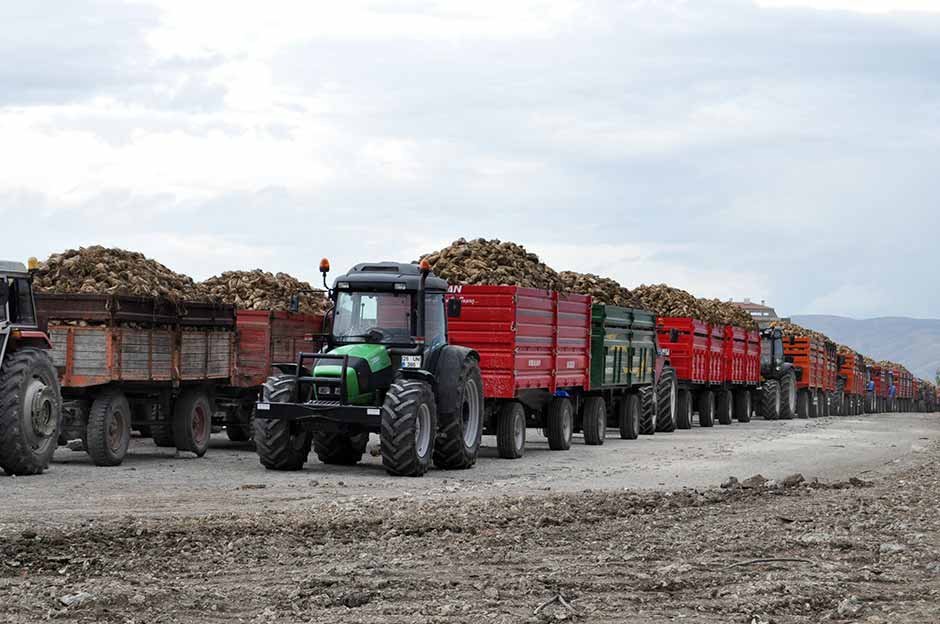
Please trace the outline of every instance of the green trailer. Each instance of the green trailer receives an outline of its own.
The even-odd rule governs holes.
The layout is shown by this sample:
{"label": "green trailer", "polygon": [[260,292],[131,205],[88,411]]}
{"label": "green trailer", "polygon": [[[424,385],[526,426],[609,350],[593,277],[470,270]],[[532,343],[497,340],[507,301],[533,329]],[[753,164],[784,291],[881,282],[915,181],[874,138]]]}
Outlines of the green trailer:
{"label": "green trailer", "polygon": [[674,372],[668,364],[668,354],[658,348],[656,328],[656,315],[647,311],[594,303],[592,310],[591,361],[591,388],[578,424],[584,433],[585,442],[590,445],[603,444],[604,431],[609,426],[620,430],[622,439],[636,439],[639,434],[650,435],[658,431],[669,432],[685,425],[681,415],[676,415],[677,380]]}

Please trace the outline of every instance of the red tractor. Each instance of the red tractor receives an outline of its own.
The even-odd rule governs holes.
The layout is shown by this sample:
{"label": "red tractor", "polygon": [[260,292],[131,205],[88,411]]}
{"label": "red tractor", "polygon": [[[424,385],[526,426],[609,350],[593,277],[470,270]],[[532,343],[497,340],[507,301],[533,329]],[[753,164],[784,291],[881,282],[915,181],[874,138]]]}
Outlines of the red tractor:
{"label": "red tractor", "polygon": [[32,290],[32,278],[26,267],[19,263],[0,261],[0,466],[9,475],[27,475],[40,474],[48,465],[57,446],[61,426],[62,400],[57,371],[48,352],[52,346],[47,336],[38,326]]}

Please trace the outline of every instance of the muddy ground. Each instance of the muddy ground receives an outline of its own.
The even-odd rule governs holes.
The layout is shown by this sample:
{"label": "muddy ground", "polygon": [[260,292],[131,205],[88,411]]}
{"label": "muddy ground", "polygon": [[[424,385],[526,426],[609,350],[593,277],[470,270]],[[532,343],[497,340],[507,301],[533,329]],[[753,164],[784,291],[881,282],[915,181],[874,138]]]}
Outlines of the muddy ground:
{"label": "muddy ground", "polygon": [[[185,487],[187,466],[209,466],[250,452],[216,448],[203,460],[146,459],[107,474],[65,454],[43,478],[0,480],[0,622],[88,622],[590,622],[939,622],[940,610],[940,416],[884,415],[884,439],[871,436],[875,419],[827,419],[808,423],[761,423],[665,436],[637,443],[610,441],[601,450],[578,447],[563,456],[580,459],[581,468],[533,470],[551,454],[534,452],[505,470],[537,473],[501,484],[488,460],[467,473],[438,473],[421,480],[389,480],[368,465],[339,474],[313,463],[302,473],[274,478],[250,468],[222,477],[206,511],[191,501],[205,483]],[[690,463],[708,476],[724,474],[707,488],[660,481],[636,490],[636,477],[618,476],[616,458],[650,453],[648,467],[658,480],[668,473],[682,474],[683,457],[657,458],[650,450],[682,439]],[[779,470],[804,463],[820,449],[801,452],[797,443],[810,430],[814,439],[831,440],[831,460],[816,456],[802,483]],[[749,481],[747,450],[757,443],[769,482]],[[129,475],[148,487],[143,491],[111,490]],[[856,450],[871,445],[876,450],[855,461]],[[730,474],[744,483],[717,487]],[[60,494],[46,499],[46,488]]]}

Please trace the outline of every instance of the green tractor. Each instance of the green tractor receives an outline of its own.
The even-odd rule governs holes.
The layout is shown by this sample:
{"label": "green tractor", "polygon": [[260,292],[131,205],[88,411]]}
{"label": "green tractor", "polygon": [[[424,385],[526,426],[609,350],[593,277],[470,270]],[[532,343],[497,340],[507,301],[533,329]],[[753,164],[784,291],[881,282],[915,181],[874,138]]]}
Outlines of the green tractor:
{"label": "green tractor", "polygon": [[335,280],[332,290],[325,281],[330,264],[325,260],[319,266],[333,306],[327,317],[327,346],[319,353],[301,353],[295,363],[275,365],[281,374],[268,378],[256,410],[254,437],[261,464],[272,470],[301,470],[312,447],[320,461],[328,464],[353,465],[365,454],[370,432],[380,434],[382,463],[390,475],[422,476],[432,463],[443,469],[465,469],[475,464],[481,439],[483,416],[483,387],[477,352],[447,343],[447,307],[456,316],[458,303],[445,304],[446,282],[430,273],[427,262],[420,265],[391,263],[359,264]]}

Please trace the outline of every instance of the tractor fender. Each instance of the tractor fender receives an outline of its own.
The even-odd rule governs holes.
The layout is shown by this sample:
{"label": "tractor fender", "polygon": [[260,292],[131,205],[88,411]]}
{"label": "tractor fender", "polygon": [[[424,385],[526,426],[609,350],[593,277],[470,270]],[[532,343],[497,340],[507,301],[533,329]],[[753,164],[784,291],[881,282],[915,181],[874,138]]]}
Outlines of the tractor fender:
{"label": "tractor fender", "polygon": [[17,348],[31,347],[41,349],[53,349],[51,341],[44,332],[35,330],[14,330],[10,335],[10,349]]}
{"label": "tractor fender", "polygon": [[438,412],[443,414],[454,413],[457,409],[457,384],[463,364],[467,358],[471,358],[479,362],[479,354],[475,351],[466,347],[451,345],[447,345],[441,348],[441,352],[437,360],[434,372],[437,382],[437,404]]}

